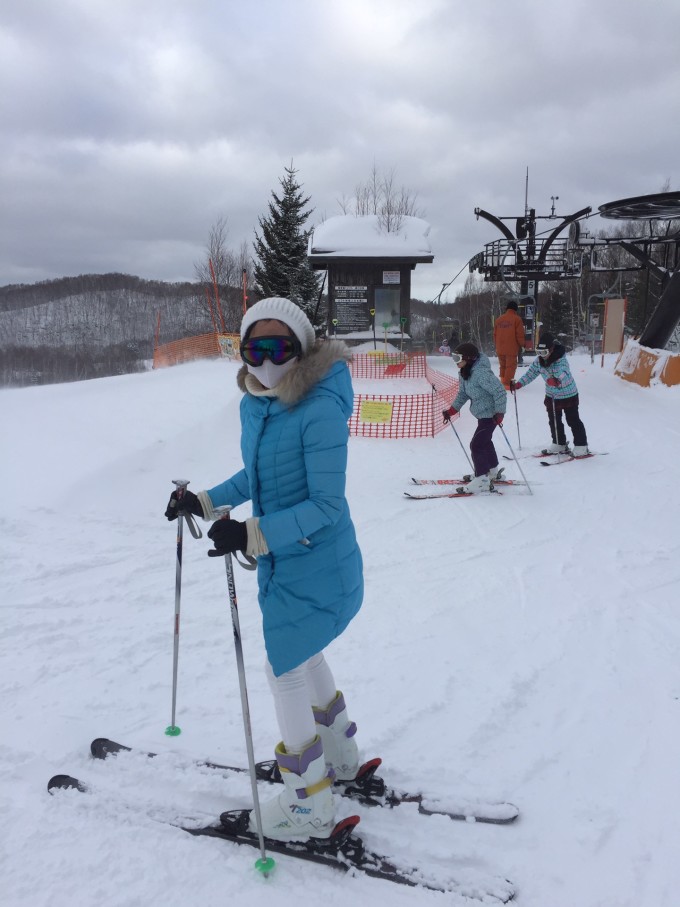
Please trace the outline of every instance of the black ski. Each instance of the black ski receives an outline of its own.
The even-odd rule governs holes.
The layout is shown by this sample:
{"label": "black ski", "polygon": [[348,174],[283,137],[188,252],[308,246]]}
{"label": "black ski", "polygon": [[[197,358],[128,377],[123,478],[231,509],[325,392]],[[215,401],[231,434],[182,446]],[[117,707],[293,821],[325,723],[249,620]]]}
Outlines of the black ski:
{"label": "black ski", "polygon": [[[371,877],[410,887],[419,887],[445,893],[455,893],[486,904],[510,902],[515,894],[512,884],[506,880],[495,877],[481,884],[478,880],[468,883],[454,881],[440,882],[429,879],[421,870],[400,868],[381,855],[367,849],[362,839],[354,831],[360,820],[358,816],[351,816],[339,822],[327,839],[314,838],[299,842],[283,842],[268,838],[264,839],[266,851],[320,864],[346,872],[353,870]],[[231,843],[248,845],[260,849],[259,837],[248,830],[249,810],[238,810],[222,813],[219,824],[201,827],[173,826],[194,836],[217,838]],[[47,783],[50,794],[58,790],[76,790],[82,793],[91,793],[90,787],[78,779],[67,775],[56,775]]]}
{"label": "black ski", "polygon": [[[573,453],[571,448],[566,449],[568,450],[557,452],[550,452],[545,449],[538,453],[520,454],[518,459],[537,458],[554,458],[558,457],[565,458],[573,458]],[[576,457],[576,459],[581,459],[586,458],[589,456],[597,456],[608,455],[608,452],[595,452],[591,451],[586,457]],[[511,462],[514,462],[515,458],[503,453],[502,458]]]}
{"label": "black ski", "polygon": [[[508,880],[498,879],[484,883],[482,888],[477,881],[468,885],[457,881],[437,882],[431,880],[419,869],[408,870],[397,866],[381,855],[367,849],[362,838],[353,833],[360,818],[352,815],[336,825],[329,839],[312,839],[307,842],[279,842],[265,837],[266,849],[273,852],[297,856],[347,871],[353,869],[372,877],[411,887],[420,887],[431,890],[457,894],[486,903],[507,903],[514,898],[514,888]],[[221,827],[215,836],[259,848],[259,837],[248,829],[249,809],[224,812],[220,817]]]}
{"label": "black ski", "polygon": [[[383,779],[375,774],[382,761],[379,757],[362,764],[356,779],[348,782],[335,782],[334,791],[343,797],[348,797],[368,806],[378,806],[391,809],[406,803],[416,803],[421,815],[444,815],[453,820],[472,821],[494,824],[509,824],[519,816],[519,808],[507,802],[485,802],[465,801],[457,804],[455,809],[442,808],[442,804],[420,793],[411,793],[390,788]],[[96,738],[91,745],[91,753],[94,758],[105,759],[109,756],[123,752],[141,752],[106,738]],[[276,760],[257,762],[256,771],[259,780],[271,783],[282,783]],[[245,773],[249,770],[241,766],[224,765],[208,761],[199,761],[197,765],[220,771]],[[158,754],[145,752],[146,757],[153,758]]]}
{"label": "black ski", "polygon": [[596,456],[607,455],[604,453],[591,452],[582,456],[575,456],[571,454],[566,455],[561,453],[561,459],[556,460],[552,460],[552,462],[546,462],[541,459],[540,465],[545,467],[550,466],[559,465],[576,460],[582,460],[591,458]]}

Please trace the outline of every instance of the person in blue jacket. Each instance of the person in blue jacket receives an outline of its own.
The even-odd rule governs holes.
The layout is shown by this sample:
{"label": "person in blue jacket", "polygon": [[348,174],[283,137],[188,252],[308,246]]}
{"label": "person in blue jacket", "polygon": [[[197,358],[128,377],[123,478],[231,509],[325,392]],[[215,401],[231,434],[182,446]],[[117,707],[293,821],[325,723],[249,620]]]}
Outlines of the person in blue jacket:
{"label": "person in blue jacket", "polygon": [[537,346],[537,357],[520,380],[511,382],[512,393],[525,386],[539,376],[545,381],[545,405],[553,443],[542,452],[547,453],[569,453],[564,426],[562,419],[563,414],[573,435],[573,448],[570,452],[575,458],[589,456],[586,431],[579,414],[579,399],[578,390],[567,360],[565,347],[554,338],[552,334],[544,332],[539,339]]}
{"label": "person in blue jacket", "polygon": [[502,424],[507,405],[507,394],[502,384],[492,371],[489,359],[474,344],[467,342],[459,345],[452,355],[459,369],[459,390],[453,404],[442,412],[445,423],[457,414],[466,402],[470,401],[470,411],[479,421],[470,445],[470,449],[475,473],[474,478],[461,489],[468,493],[489,492],[492,482],[500,473],[498,457],[492,439],[495,428]]}
{"label": "person in blue jacket", "polygon": [[[316,341],[313,327],[301,308],[288,299],[273,296],[255,303],[245,314],[241,326],[241,368],[236,379],[244,395],[240,404],[242,468],[225,481],[196,495],[187,491],[179,503],[174,492],[165,515],[174,520],[180,508],[209,520],[218,518],[215,508],[251,502],[253,516],[243,521],[218,519],[207,534],[215,546],[211,556],[240,551],[257,558],[259,599],[267,658],[266,671],[274,699],[281,740],[274,750],[285,786],[279,795],[261,805],[263,832],[268,837],[285,840],[329,837],[334,827],[333,780],[354,780],[359,766],[355,724],[349,720],[344,697],[337,687],[323,650],[344,631],[363,603],[363,565],[345,492],[349,418],[353,407],[353,390],[348,365],[350,350],[341,340]],[[257,830],[251,813],[250,828]]]}

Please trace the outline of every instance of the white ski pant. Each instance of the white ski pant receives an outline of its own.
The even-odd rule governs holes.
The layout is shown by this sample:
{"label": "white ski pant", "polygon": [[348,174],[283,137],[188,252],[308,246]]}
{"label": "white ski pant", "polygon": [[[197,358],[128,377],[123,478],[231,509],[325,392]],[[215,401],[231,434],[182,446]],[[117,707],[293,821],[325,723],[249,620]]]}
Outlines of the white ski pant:
{"label": "white ski pant", "polygon": [[276,677],[268,661],[266,665],[267,678],[273,695],[276,714],[281,736],[287,752],[300,754],[312,742],[317,733],[312,706],[323,709],[327,708],[335,698],[337,692],[334,677],[321,651],[293,670]]}

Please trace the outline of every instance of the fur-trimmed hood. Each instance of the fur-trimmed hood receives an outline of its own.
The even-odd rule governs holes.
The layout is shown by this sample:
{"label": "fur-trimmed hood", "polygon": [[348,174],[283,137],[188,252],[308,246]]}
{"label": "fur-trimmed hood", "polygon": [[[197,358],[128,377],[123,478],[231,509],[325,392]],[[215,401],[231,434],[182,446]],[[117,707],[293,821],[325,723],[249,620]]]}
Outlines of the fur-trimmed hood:
{"label": "fur-trimmed hood", "polygon": [[245,363],[237,374],[237,383],[242,392],[258,396],[275,396],[285,405],[294,406],[322,381],[336,362],[350,362],[352,355],[348,347],[342,340],[317,340],[308,354],[300,358],[297,366],[290,371],[274,389],[266,389],[248,370]]}

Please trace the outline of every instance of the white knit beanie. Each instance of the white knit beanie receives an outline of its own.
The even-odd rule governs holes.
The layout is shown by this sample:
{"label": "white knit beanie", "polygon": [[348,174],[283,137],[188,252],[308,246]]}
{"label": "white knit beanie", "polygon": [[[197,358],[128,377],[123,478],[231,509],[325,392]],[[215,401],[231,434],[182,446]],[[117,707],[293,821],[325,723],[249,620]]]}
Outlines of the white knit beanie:
{"label": "white knit beanie", "polygon": [[256,321],[274,319],[286,324],[293,332],[300,342],[303,354],[305,354],[313,344],[315,340],[315,333],[311,323],[301,308],[287,298],[279,297],[271,297],[260,300],[247,310],[241,323],[240,334],[242,341],[250,328]]}

